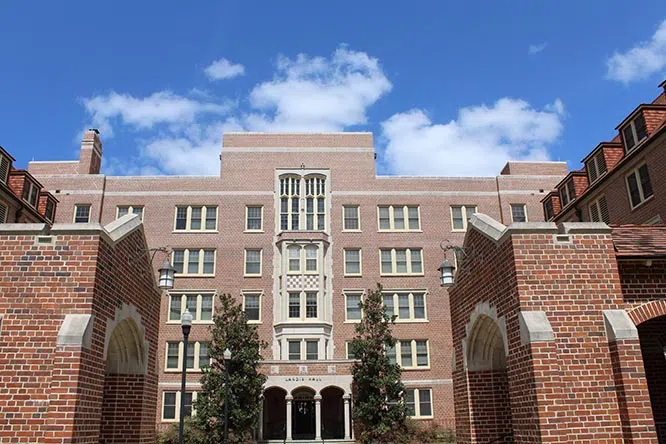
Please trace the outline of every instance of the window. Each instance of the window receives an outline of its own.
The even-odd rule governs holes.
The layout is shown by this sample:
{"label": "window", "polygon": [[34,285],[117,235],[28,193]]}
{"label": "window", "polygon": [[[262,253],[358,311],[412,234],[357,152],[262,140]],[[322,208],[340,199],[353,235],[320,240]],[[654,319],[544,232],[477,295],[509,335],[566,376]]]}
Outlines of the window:
{"label": "window", "polygon": [[562,208],[566,207],[569,203],[575,199],[575,192],[573,180],[569,180],[559,191],[561,203]]}
{"label": "window", "polygon": [[245,268],[244,272],[245,276],[261,276],[262,249],[245,249]]}
{"label": "window", "polygon": [[1,203],[0,204],[0,223],[6,223],[7,221],[7,217],[8,207],[5,205]]}
{"label": "window", "polygon": [[261,322],[261,311],[260,307],[261,295],[260,293],[243,293],[243,308],[249,322]]}
{"label": "window", "polygon": [[[163,401],[162,420],[165,422],[177,421],[180,417],[180,399],[181,391],[176,392],[163,392]],[[185,416],[191,416],[194,404],[197,398],[197,392],[186,392],[184,400],[184,412]]]}
{"label": "window", "polygon": [[422,253],[422,249],[418,248],[406,249],[380,249],[381,275],[423,275]]}
{"label": "window", "polygon": [[362,319],[362,311],[360,305],[362,298],[362,291],[357,293],[345,293],[346,318],[347,321],[358,321]]}
{"label": "window", "polygon": [[361,249],[344,249],[344,275],[361,275]]}
{"label": "window", "polygon": [[544,202],[543,206],[544,210],[545,220],[548,221],[554,217],[554,213],[552,200],[550,198],[548,201]]}
{"label": "window", "polygon": [[302,273],[309,274],[317,274],[319,269],[318,266],[318,245],[291,245],[287,247],[287,270],[289,274],[298,274]]}
{"label": "window", "polygon": [[416,389],[406,388],[404,394],[404,400],[407,411],[407,415],[413,418],[429,418],[433,416],[432,409],[432,396],[431,389]]}
{"label": "window", "polygon": [[175,222],[174,231],[217,231],[217,206],[177,206],[175,213]]}
{"label": "window", "polygon": [[346,347],[346,359],[356,359],[354,354],[352,350],[351,342],[347,342],[345,343]]}
{"label": "window", "polygon": [[511,204],[511,208],[512,220],[514,222],[527,222],[527,218],[526,205],[524,204]]}
{"label": "window", "polygon": [[302,320],[318,318],[318,292],[314,291],[304,291],[302,292],[290,292],[287,294],[288,298],[288,319],[298,319]]}
{"label": "window", "polygon": [[405,369],[410,369],[425,368],[429,367],[429,349],[427,340],[398,340],[394,348],[396,357],[396,363]]}
{"label": "window", "polygon": [[[280,178],[280,230],[294,230],[325,231],[326,191],[325,177],[319,176],[308,176],[304,178],[297,176],[286,176]],[[300,217],[301,210],[304,214],[304,219]],[[304,200],[301,205],[301,196]]]}
{"label": "window", "polygon": [[75,210],[74,223],[90,223],[90,213],[91,205],[87,204],[75,204]]}
{"label": "window", "polygon": [[343,206],[343,230],[348,231],[356,231],[360,230],[359,206]]}
{"label": "window", "polygon": [[301,318],[301,312],[300,293],[289,293],[289,318]]}
{"label": "window", "polygon": [[636,207],[648,199],[653,195],[653,192],[648,171],[647,165],[643,163],[643,165],[632,171],[626,178],[630,201],[632,209]]}
{"label": "window", "polygon": [[396,322],[424,321],[427,319],[426,314],[426,306],[425,291],[404,291],[388,292],[383,292],[383,301],[385,312],[390,316],[396,316]]}
{"label": "window", "polygon": [[173,264],[177,274],[184,275],[192,275],[213,276],[215,272],[215,249],[173,249]]}
{"label": "window", "polygon": [[610,220],[607,203],[604,195],[600,197],[589,205],[589,209],[590,219],[593,222],[597,222],[601,221],[609,225]]}
{"label": "window", "polygon": [[[200,342],[188,342],[188,346],[186,360],[186,366],[187,370],[197,371],[210,365],[210,344],[207,342]],[[167,342],[166,358],[165,369],[169,371],[175,371],[182,370],[183,348],[183,342]]]}
{"label": "window", "polygon": [[292,340],[288,341],[288,353],[289,351],[288,359],[291,360],[300,360],[301,358],[301,341],[299,340]]}
{"label": "window", "polygon": [[11,161],[9,158],[4,155],[0,153],[0,182],[7,183],[10,169]]}
{"label": "window", "polygon": [[457,206],[451,206],[452,231],[466,231],[468,221],[477,210],[477,206],[462,205]]}
{"label": "window", "polygon": [[26,178],[24,178],[24,184],[23,188],[22,199],[28,203],[31,207],[37,208],[39,191],[39,187],[34,183]]}
{"label": "window", "polygon": [[190,293],[176,294],[170,293],[169,298],[169,316],[168,321],[180,323],[181,317],[186,307],[193,316],[193,322],[202,322],[204,323],[212,321],[213,311],[213,307],[214,293]]}
{"label": "window", "polygon": [[143,221],[143,213],[144,207],[142,206],[117,206],[117,212],[116,219],[117,219],[128,214],[135,214],[139,215],[141,221]]}
{"label": "window", "polygon": [[45,214],[45,218],[49,221],[53,222],[54,220],[56,206],[54,201],[51,199],[47,199],[46,203]]}
{"label": "window", "polygon": [[318,341],[314,340],[307,340],[306,343],[306,360],[318,360]]}
{"label": "window", "polygon": [[607,169],[603,149],[600,149],[599,152],[586,163],[586,168],[588,175],[590,185],[607,172]]}
{"label": "window", "polygon": [[378,206],[378,219],[379,231],[420,231],[420,223],[419,206]]}
{"label": "window", "polygon": [[306,292],[306,318],[317,318],[317,292]]}
{"label": "window", "polygon": [[263,231],[263,206],[246,206],[246,231]]}
{"label": "window", "polygon": [[626,152],[631,150],[647,137],[647,131],[646,122],[643,113],[641,112],[623,129],[622,133]]}
{"label": "window", "polygon": [[319,360],[319,340],[311,339],[301,339],[291,340],[288,340],[288,360],[292,361],[307,360]]}

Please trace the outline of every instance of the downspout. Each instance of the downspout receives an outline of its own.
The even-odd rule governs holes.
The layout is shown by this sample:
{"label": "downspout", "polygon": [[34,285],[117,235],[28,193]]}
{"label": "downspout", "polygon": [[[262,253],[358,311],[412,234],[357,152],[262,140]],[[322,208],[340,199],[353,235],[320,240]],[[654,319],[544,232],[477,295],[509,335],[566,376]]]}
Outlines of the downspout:
{"label": "downspout", "polygon": [[502,201],[500,191],[499,180],[499,176],[496,176],[496,187],[498,199],[499,211],[500,217],[500,221],[503,225],[504,224],[503,215]]}

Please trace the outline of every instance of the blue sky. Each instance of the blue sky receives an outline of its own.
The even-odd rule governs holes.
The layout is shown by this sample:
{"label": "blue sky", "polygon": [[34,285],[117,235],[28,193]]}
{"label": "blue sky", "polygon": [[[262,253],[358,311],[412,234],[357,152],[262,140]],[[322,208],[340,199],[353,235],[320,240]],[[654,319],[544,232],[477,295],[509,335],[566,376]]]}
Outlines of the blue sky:
{"label": "blue sky", "polygon": [[600,141],[614,137],[614,127],[640,102],[650,102],[658,93],[657,85],[666,78],[666,16],[662,1],[615,2],[609,1],[515,2],[446,2],[302,1],[266,2],[244,1],[154,2],[0,2],[3,33],[0,43],[0,144],[17,158],[17,167],[26,167],[28,160],[76,160],[81,130],[95,125],[102,130],[105,172],[116,174],[215,174],[224,130],[301,131],[373,131],[379,158],[378,169],[381,174],[450,175],[495,175],[507,159],[565,159],[572,168]]}

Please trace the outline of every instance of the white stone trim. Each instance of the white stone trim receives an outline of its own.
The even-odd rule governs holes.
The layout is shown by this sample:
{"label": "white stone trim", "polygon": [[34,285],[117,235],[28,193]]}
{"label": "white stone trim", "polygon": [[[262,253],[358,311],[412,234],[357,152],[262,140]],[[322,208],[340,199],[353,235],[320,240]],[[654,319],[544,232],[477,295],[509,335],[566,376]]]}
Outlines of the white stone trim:
{"label": "white stone trim", "polygon": [[518,314],[521,344],[526,345],[534,342],[553,341],[555,340],[554,332],[545,312],[541,311],[520,311]]}
{"label": "white stone trim", "polygon": [[61,325],[58,333],[56,346],[73,346],[82,347],[90,349],[92,344],[92,333],[94,321],[94,316],[90,314],[67,314],[64,319]]}
{"label": "white stone trim", "polygon": [[143,352],[143,356],[139,356],[139,367],[126,369],[130,374],[145,374],[147,370],[148,357],[150,345],[146,338],[145,329],[143,325],[141,316],[138,312],[136,306],[124,302],[121,307],[117,307],[115,311],[115,316],[113,319],[107,318],[106,325],[103,359],[106,363],[108,353],[109,345],[115,329],[119,324],[127,319],[133,320],[140,337],[135,340],[140,341],[137,345],[138,349]]}
{"label": "white stone trim", "polygon": [[603,310],[606,332],[609,342],[627,339],[639,339],[639,336],[637,328],[635,324],[624,310]]}
{"label": "white stone trim", "polygon": [[509,353],[508,341],[506,327],[505,316],[499,317],[495,307],[491,307],[488,302],[479,302],[470,315],[469,321],[465,326],[465,336],[462,341],[463,355],[463,368],[467,370],[468,368],[468,360],[469,342],[471,339],[471,334],[479,317],[483,315],[493,320],[497,325],[501,334],[504,348],[505,356],[508,357]]}

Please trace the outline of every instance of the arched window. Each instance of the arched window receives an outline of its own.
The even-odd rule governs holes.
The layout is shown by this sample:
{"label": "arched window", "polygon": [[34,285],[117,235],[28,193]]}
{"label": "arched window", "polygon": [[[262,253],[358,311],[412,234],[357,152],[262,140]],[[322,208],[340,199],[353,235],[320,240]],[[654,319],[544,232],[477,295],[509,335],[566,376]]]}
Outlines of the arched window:
{"label": "arched window", "polygon": [[[291,175],[280,177],[280,230],[285,231],[305,230],[312,231],[324,231],[326,224],[326,177],[317,175],[313,176],[302,177]],[[300,211],[305,212],[305,218],[300,218]]]}
{"label": "arched window", "polygon": [[299,230],[299,209],[300,187],[300,177],[292,176],[287,176],[280,179],[280,218],[281,230]]}

